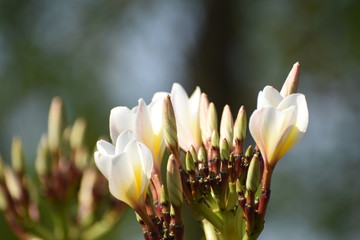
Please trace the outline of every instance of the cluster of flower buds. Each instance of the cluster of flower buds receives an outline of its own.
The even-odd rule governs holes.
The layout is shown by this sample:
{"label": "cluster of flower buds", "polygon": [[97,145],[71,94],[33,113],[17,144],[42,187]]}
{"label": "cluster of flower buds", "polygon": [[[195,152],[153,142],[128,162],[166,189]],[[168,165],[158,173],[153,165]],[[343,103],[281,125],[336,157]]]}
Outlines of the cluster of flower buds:
{"label": "cluster of flower buds", "polygon": [[[189,97],[180,85],[175,83],[170,93],[156,93],[148,106],[141,98],[138,106],[131,109],[124,107],[113,108],[110,115],[110,133],[112,144],[102,140],[98,141],[95,156],[96,165],[108,180],[110,191],[116,198],[126,203],[136,211],[138,219],[142,226],[145,239],[171,239],[182,240],[184,235],[184,225],[182,219],[182,206],[185,201],[193,213],[203,224],[206,239],[237,240],[248,240],[257,239],[264,226],[264,219],[270,196],[270,185],[272,173],[276,164],[282,156],[300,141],[306,130],[308,123],[308,110],[304,95],[296,93],[299,77],[299,64],[295,63],[280,92],[269,86],[259,93],[257,108],[251,116],[249,122],[249,130],[256,143],[255,147],[250,146],[244,149],[244,144],[247,128],[247,119],[244,106],[240,108],[234,122],[229,105],[225,106],[219,123],[215,105],[209,101],[206,95],[197,87],[193,94]],[[161,173],[161,165],[165,150],[165,145],[169,153],[165,175]],[[162,180],[166,174],[166,184]]]}
{"label": "cluster of flower buds", "polygon": [[58,98],[54,98],[51,104],[48,122],[48,133],[42,136],[38,146],[35,167],[38,178],[34,179],[26,168],[24,155],[21,141],[17,138],[13,139],[11,155],[12,163],[10,167],[0,158],[0,208],[13,231],[20,239],[56,239],[60,240],[75,239],[98,239],[111,230],[121,216],[125,205],[109,197],[108,191],[106,187],[106,180],[94,167],[91,151],[89,151],[84,141],[86,126],[84,119],[77,119],[72,126],[66,126],[62,101]]}

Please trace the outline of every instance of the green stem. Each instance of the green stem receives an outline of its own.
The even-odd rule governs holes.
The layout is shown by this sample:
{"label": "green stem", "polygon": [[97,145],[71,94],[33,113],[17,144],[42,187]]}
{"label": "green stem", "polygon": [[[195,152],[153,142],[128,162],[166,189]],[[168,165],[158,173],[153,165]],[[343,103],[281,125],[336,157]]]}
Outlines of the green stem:
{"label": "green stem", "polygon": [[239,207],[236,211],[224,211],[222,212],[223,220],[223,225],[221,229],[220,230],[220,240],[238,240],[242,238],[242,215]]}
{"label": "green stem", "polygon": [[104,216],[103,216],[102,220],[96,222],[92,225],[84,230],[81,234],[80,238],[79,239],[89,240],[93,240],[101,238],[103,235],[110,231],[117,222],[119,218],[122,214],[122,212],[120,213],[116,211],[111,211]]}
{"label": "green stem", "polygon": [[49,231],[46,228],[42,227],[42,225],[26,220],[24,223],[25,228],[35,235],[41,238],[46,239],[51,239],[56,240],[57,238]]}
{"label": "green stem", "polygon": [[54,232],[57,238],[58,239],[62,239],[67,240],[69,239],[68,230],[68,219],[66,219],[66,210],[62,207],[59,208],[59,206],[53,206],[53,212],[54,228]]}
{"label": "green stem", "polygon": [[219,216],[214,213],[213,213],[212,209],[207,206],[206,205],[204,202],[199,202],[201,203],[196,204],[195,208],[199,211],[201,215],[211,223],[215,228],[219,230],[222,229],[222,224],[223,226],[222,220]]}
{"label": "green stem", "polygon": [[202,221],[203,228],[205,235],[206,240],[218,240],[217,234],[215,229],[214,227],[208,220],[204,219]]}
{"label": "green stem", "polygon": [[230,210],[234,209],[235,206],[238,200],[238,195],[236,191],[236,184],[231,182],[229,184],[229,192],[226,206],[226,210]]}

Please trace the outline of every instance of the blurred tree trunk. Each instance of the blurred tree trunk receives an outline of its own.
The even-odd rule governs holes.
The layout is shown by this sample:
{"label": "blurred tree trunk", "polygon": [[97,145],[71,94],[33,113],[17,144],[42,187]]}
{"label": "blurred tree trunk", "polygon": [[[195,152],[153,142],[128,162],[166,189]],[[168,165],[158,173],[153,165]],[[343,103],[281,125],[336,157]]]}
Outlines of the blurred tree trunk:
{"label": "blurred tree trunk", "polygon": [[209,95],[211,101],[215,102],[220,115],[223,106],[230,103],[236,96],[233,85],[235,81],[235,77],[231,70],[231,65],[232,52],[238,29],[240,29],[239,12],[235,10],[236,1],[231,0],[223,1],[212,0],[206,2],[205,11],[205,19],[202,27],[200,39],[192,57],[190,65],[191,70],[190,75],[191,80]]}

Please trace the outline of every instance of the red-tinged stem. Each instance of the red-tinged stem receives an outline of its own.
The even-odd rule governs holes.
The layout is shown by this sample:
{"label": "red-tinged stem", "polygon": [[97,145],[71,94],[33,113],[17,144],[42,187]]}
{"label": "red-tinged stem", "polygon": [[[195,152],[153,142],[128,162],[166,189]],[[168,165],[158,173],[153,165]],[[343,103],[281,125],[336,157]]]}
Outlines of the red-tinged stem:
{"label": "red-tinged stem", "polygon": [[268,203],[270,199],[270,197],[271,189],[270,191],[271,180],[273,169],[269,168],[268,164],[264,166],[264,171],[262,177],[262,184],[261,195],[260,195],[258,211],[259,219],[261,221],[263,221],[266,213]]}
{"label": "red-tinged stem", "polygon": [[150,187],[149,185],[150,189],[153,199],[154,203],[154,207],[157,215],[160,219],[161,216],[161,204],[159,203],[161,196],[161,188],[162,184],[161,173],[156,169],[154,169],[154,170],[152,173]]}
{"label": "red-tinged stem", "polygon": [[174,234],[175,238],[175,240],[183,240],[184,234],[184,226],[182,220],[182,210],[181,206],[178,207],[174,206],[174,209],[175,215],[171,216],[172,218],[172,222],[170,228],[170,232]]}
{"label": "red-tinged stem", "polygon": [[[143,207],[136,207],[138,208],[134,208],[134,209],[138,214],[145,225],[147,227],[148,231],[143,233],[147,235],[148,239],[155,240],[160,240],[160,235],[156,225],[155,225],[151,219],[148,215],[145,208]],[[144,232],[144,229],[142,225],[143,230]]]}

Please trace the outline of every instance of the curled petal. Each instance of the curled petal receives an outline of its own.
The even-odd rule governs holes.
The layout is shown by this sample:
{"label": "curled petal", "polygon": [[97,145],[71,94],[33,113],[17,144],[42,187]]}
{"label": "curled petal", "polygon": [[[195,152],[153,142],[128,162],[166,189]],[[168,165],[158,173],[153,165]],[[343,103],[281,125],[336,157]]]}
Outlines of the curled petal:
{"label": "curled petal", "polygon": [[153,134],[150,116],[147,106],[143,99],[140,99],[139,102],[137,111],[136,115],[135,126],[135,132],[138,139],[144,143],[150,148],[152,148],[153,140]]}
{"label": "curled petal", "polygon": [[113,156],[102,153],[98,151],[94,153],[95,164],[100,171],[105,177],[108,180],[111,172],[111,163]]}
{"label": "curled petal", "polygon": [[174,109],[178,134],[178,139],[180,147],[186,150],[190,149],[191,146],[193,146],[197,149],[201,144],[201,135],[199,123],[199,115],[200,95],[201,93],[200,88],[196,88],[190,99],[183,88],[178,84],[174,83],[172,88],[171,95],[171,99]]}
{"label": "curled petal", "polygon": [[185,91],[179,84],[175,83],[174,83],[172,88],[171,95],[171,100],[172,104],[173,104],[177,127],[179,144],[181,148],[186,149],[190,146],[193,141],[192,135],[191,132],[191,118],[189,109],[188,104],[188,97]]}
{"label": "curled petal", "polygon": [[161,94],[163,93],[157,93],[158,95],[156,98],[154,94],[154,96],[152,101],[148,106],[150,116],[153,132],[156,135],[162,134],[162,109],[164,100],[167,95],[165,94],[167,93]]}
{"label": "curled petal", "polygon": [[279,105],[279,104],[283,99],[279,92],[274,88],[270,86],[267,86],[263,89],[264,90],[259,92],[257,103],[257,109],[259,109],[263,107],[267,107],[271,106],[275,107]]}
{"label": "curled petal", "polygon": [[285,146],[280,146],[280,143],[284,145],[289,145],[293,146],[292,142],[294,138],[289,138],[288,129],[292,129],[295,124],[296,118],[296,114],[293,114],[297,109],[293,106],[281,111],[273,107],[268,107],[255,110],[250,118],[249,125],[249,129],[256,143],[257,143],[264,158],[269,164],[274,166],[281,156],[280,155],[281,149]]}
{"label": "curled petal", "polygon": [[116,198],[126,203],[132,207],[142,204],[139,202],[139,198],[140,192],[137,185],[136,179],[133,173],[133,167],[131,163],[131,160],[128,154],[123,153],[114,157],[111,163],[111,173],[109,179],[109,189],[112,195]]}
{"label": "curled petal", "polygon": [[306,99],[304,95],[299,93],[295,93],[297,94],[292,94],[287,97],[283,99],[283,101],[279,104],[278,109],[282,110],[287,108],[291,106],[296,106],[296,119],[296,127],[302,132],[306,132],[308,124],[309,118],[307,103]]}
{"label": "curled petal", "polygon": [[117,138],[121,132],[128,129],[134,131],[135,129],[135,113],[126,107],[116,107],[111,110],[109,123],[110,121],[110,136],[112,140],[113,143],[115,143]]}
{"label": "curled petal", "polygon": [[104,140],[99,140],[96,145],[97,145],[97,148],[100,153],[105,154],[115,154],[115,149],[113,145]]}
{"label": "curled petal", "polygon": [[115,154],[119,154],[123,152],[124,152],[125,148],[131,140],[136,140],[136,136],[135,135],[132,131],[128,130],[125,130],[119,135],[116,141],[115,150]]}

